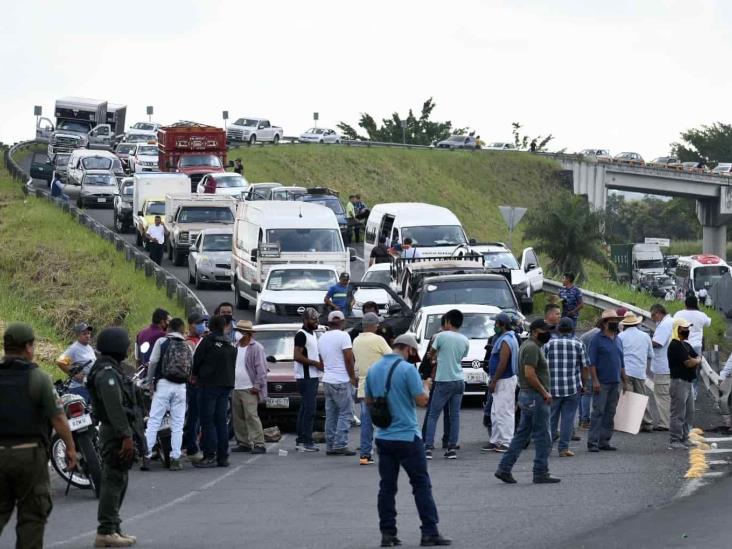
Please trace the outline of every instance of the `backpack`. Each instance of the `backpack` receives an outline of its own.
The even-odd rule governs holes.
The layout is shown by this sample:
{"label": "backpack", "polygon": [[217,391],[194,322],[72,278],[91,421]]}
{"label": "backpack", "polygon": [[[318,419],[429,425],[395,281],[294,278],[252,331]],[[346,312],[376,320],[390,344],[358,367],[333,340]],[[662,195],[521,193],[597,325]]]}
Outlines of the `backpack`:
{"label": "backpack", "polygon": [[369,415],[373,424],[380,428],[386,428],[390,426],[392,422],[392,418],[387,399],[390,388],[392,375],[396,367],[403,359],[400,358],[395,360],[391,366],[386,380],[384,396],[378,397],[373,397],[372,401],[368,404]]}
{"label": "backpack", "polygon": [[160,366],[161,377],[174,383],[183,383],[189,380],[192,369],[192,353],[190,347],[186,341],[178,339],[168,338],[161,346],[161,362]]}

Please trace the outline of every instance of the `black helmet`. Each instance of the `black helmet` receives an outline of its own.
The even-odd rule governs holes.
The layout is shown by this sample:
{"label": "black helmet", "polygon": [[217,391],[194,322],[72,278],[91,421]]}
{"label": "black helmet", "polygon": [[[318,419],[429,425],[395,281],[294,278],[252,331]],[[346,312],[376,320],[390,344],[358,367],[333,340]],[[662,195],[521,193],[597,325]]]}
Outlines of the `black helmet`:
{"label": "black helmet", "polygon": [[109,327],[102,330],[97,337],[97,348],[100,353],[105,355],[126,357],[130,343],[130,339],[126,330],[119,327]]}

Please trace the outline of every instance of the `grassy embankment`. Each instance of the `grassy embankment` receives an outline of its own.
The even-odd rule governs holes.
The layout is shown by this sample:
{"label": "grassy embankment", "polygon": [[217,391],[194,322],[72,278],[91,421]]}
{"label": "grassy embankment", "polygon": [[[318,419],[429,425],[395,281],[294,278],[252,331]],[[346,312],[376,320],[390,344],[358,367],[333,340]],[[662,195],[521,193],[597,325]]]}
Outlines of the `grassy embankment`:
{"label": "grassy embankment", "polygon": [[184,315],[183,309],[167,297],[164,290],[156,287],[154,280],[147,278],[130,263],[109,243],[79,224],[58,208],[42,199],[24,198],[17,182],[12,181],[0,159],[0,288],[0,325],[15,321],[25,321],[32,324],[39,336],[38,361],[50,374],[60,375],[52,362],[73,338],[72,326],[84,320],[98,329],[112,324],[124,326],[133,334],[149,323],[152,311],[157,307],[164,307],[176,316]]}

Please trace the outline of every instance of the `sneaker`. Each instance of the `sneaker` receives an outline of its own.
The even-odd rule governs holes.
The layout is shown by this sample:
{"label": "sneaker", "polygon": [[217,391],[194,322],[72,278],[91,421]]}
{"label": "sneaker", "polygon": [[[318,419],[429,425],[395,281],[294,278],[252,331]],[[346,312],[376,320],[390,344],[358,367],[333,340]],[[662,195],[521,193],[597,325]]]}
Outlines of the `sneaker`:
{"label": "sneaker", "polygon": [[266,447],[264,446],[257,445],[252,448],[251,451],[252,454],[265,454],[266,452]]}
{"label": "sneaker", "polygon": [[587,450],[588,448],[588,452],[597,453],[601,450],[596,446],[592,445],[588,445]]}
{"label": "sneaker", "polygon": [[361,422],[359,418],[354,414],[351,420],[351,424],[354,426],[360,426],[361,424]]}
{"label": "sneaker", "polygon": [[402,543],[400,539],[394,534],[382,533],[381,547],[385,547],[400,546]]}
{"label": "sneaker", "polygon": [[215,457],[210,458],[204,458],[197,462],[193,462],[193,466],[197,468],[212,468],[217,467],[217,462]]}
{"label": "sneaker", "polygon": [[216,463],[216,467],[220,467],[225,468],[230,466],[230,463],[227,458],[227,460],[221,461],[217,461]]}
{"label": "sneaker", "polygon": [[431,536],[427,536],[423,535],[421,538],[420,546],[448,546],[452,544],[452,539],[443,537],[439,534]]}
{"label": "sneaker", "polygon": [[178,471],[182,470],[181,460],[172,458],[171,457],[169,469],[171,471]]}
{"label": "sneaker", "polygon": [[431,460],[433,456],[432,455],[432,449],[426,449],[425,452],[425,456],[427,460]]}
{"label": "sneaker", "polygon": [[553,477],[549,473],[539,476],[534,476],[533,483],[538,484],[552,484],[561,482],[561,479]]}
{"label": "sneaker", "polygon": [[590,421],[586,420],[580,422],[579,427],[582,430],[589,430],[590,426]]}
{"label": "sneaker", "polygon": [[496,445],[493,449],[494,452],[500,453],[504,453],[508,452],[509,448],[507,445],[502,445]]}
{"label": "sneaker", "polygon": [[606,445],[602,446],[598,446],[599,450],[604,451],[617,451],[617,448],[613,446],[609,445]]}
{"label": "sneaker", "polygon": [[449,459],[453,460],[457,459],[457,453],[455,449],[451,448],[452,449],[448,449],[444,454],[445,459]]}
{"label": "sneaker", "polygon": [[668,448],[670,450],[678,450],[676,449],[685,450],[689,448],[683,443],[678,441],[674,441],[672,442],[671,442]]}
{"label": "sneaker", "polygon": [[500,471],[501,470],[494,472],[494,476],[499,479],[506,483],[510,484],[514,484],[517,483],[516,479],[514,478],[510,472]]}
{"label": "sneaker", "polygon": [[653,427],[649,425],[645,425],[641,427],[640,431],[642,432],[649,433],[653,432]]}
{"label": "sneaker", "polygon": [[187,454],[186,459],[190,462],[196,462],[201,461],[204,457],[203,453],[200,450],[199,452],[192,454]]}
{"label": "sneaker", "polygon": [[490,443],[484,444],[486,445],[481,446],[481,452],[488,452],[493,451],[496,446],[494,443],[488,442]]}
{"label": "sneaker", "polygon": [[346,447],[342,447],[344,448],[337,448],[330,451],[326,452],[327,455],[336,456],[355,456],[356,452]]}
{"label": "sneaker", "polygon": [[111,534],[97,534],[94,543],[94,547],[129,547],[136,543],[136,540],[131,540],[130,538],[126,538],[117,533]]}
{"label": "sneaker", "polygon": [[303,445],[302,448],[304,448],[300,451],[305,452],[319,452],[319,448],[313,444],[309,445]]}
{"label": "sneaker", "polygon": [[141,462],[140,469],[142,471],[149,471],[151,466],[151,458],[147,457],[143,457]]}
{"label": "sneaker", "polygon": [[566,449],[568,450],[563,450],[559,452],[559,456],[562,457],[573,457],[576,455],[575,454],[572,450]]}
{"label": "sneaker", "polygon": [[372,456],[370,455],[361,455],[359,460],[359,464],[361,465],[365,465],[374,464],[375,462]]}
{"label": "sneaker", "polygon": [[661,432],[665,432],[669,431],[669,429],[665,427],[659,426],[655,426],[654,428],[653,426],[653,431]]}
{"label": "sneaker", "polygon": [[571,440],[576,442],[577,441],[581,441],[582,439],[580,436],[576,435],[577,434],[573,432],[571,438]]}
{"label": "sneaker", "polygon": [[236,445],[235,447],[231,448],[230,452],[241,453],[248,453],[253,452],[252,447],[253,446],[245,445]]}

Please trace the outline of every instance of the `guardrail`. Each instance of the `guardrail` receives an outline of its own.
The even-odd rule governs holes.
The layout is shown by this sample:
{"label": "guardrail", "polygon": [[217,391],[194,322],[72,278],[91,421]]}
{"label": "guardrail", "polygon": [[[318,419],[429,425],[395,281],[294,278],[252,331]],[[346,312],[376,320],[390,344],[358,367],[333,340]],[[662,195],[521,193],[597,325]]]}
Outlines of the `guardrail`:
{"label": "guardrail", "polygon": [[169,298],[175,298],[180,305],[184,307],[187,317],[195,312],[208,316],[206,308],[195,293],[170,272],[153,262],[144,252],[128,242],[122,237],[99,222],[74,205],[62,199],[51,197],[47,189],[32,187],[32,178],[13,160],[13,154],[34,144],[34,141],[25,141],[4,150],[4,155],[8,170],[14,179],[23,182],[28,192],[33,192],[38,198],[45,198],[69,214],[81,224],[104,239],[113,244],[118,251],[123,252],[126,260],[134,263],[136,269],[143,270],[147,278],[154,278],[157,286],[164,287]]}

